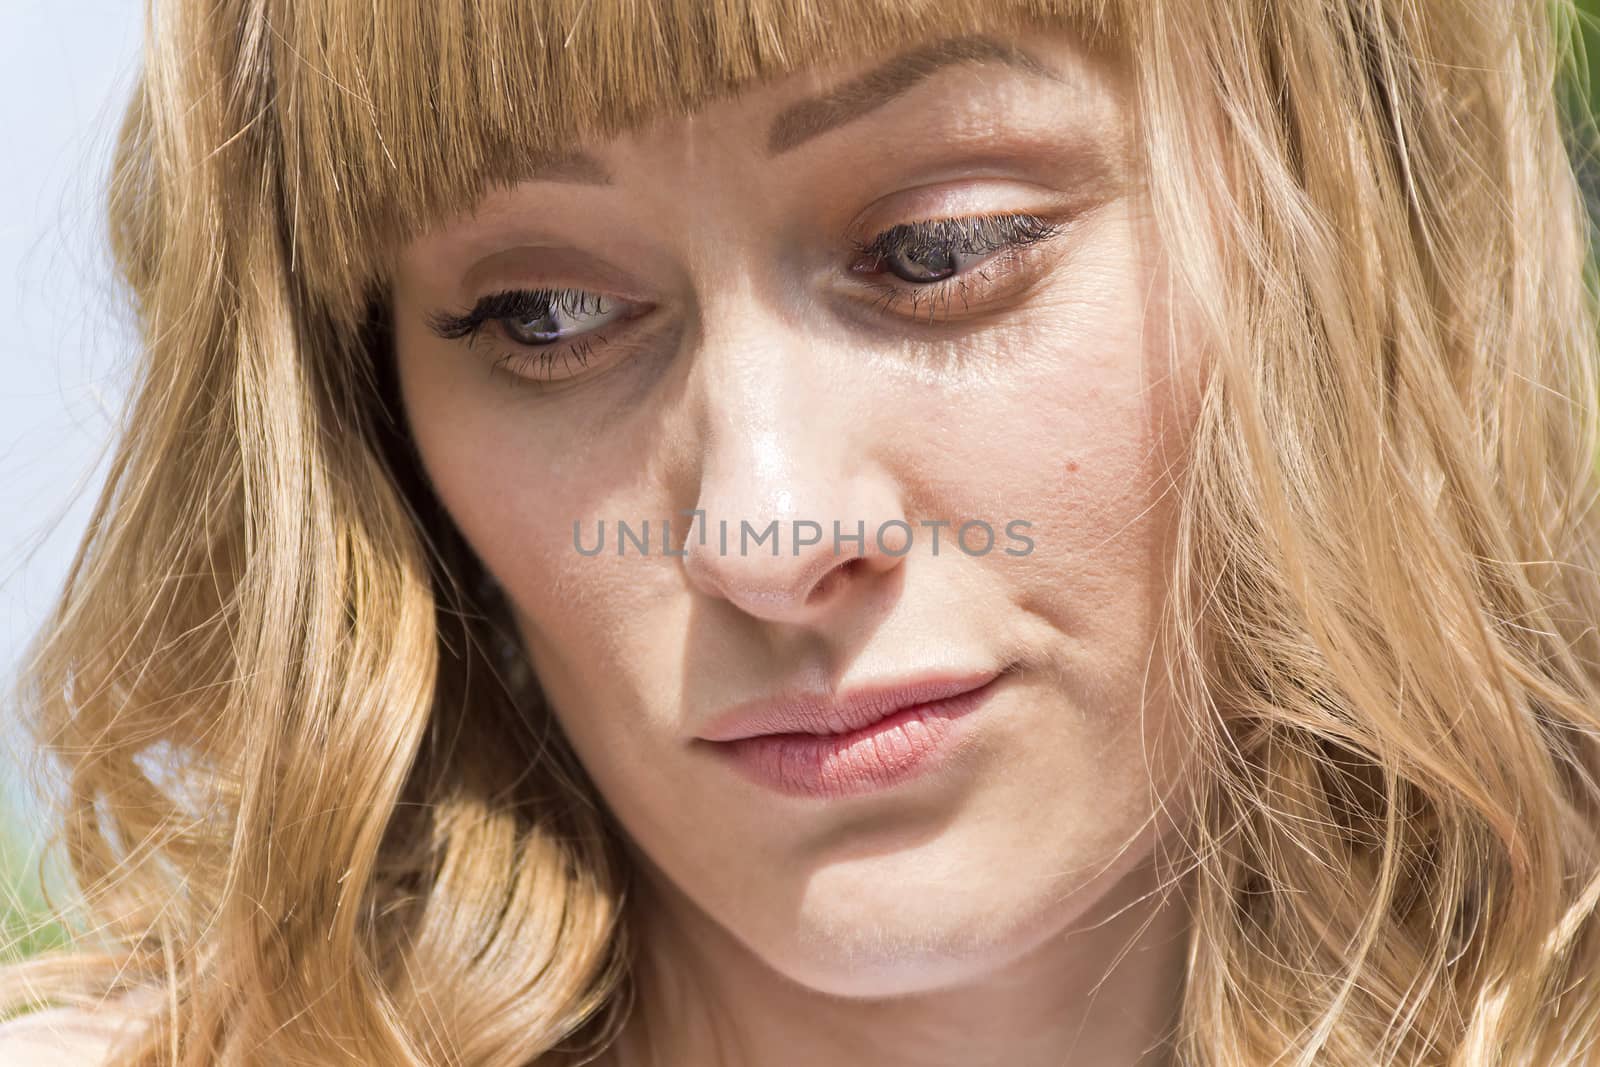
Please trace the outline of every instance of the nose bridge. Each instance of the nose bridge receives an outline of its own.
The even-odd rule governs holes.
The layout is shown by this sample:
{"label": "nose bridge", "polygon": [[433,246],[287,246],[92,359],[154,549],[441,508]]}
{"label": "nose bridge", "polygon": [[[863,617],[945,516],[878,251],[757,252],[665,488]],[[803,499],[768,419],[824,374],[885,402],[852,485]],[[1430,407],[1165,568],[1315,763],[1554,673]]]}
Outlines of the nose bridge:
{"label": "nose bridge", "polygon": [[752,299],[741,299],[707,330],[698,363],[704,372],[702,416],[706,430],[701,495],[722,498],[722,502],[755,509],[752,516],[791,517],[804,503],[824,504],[822,497],[841,488],[837,480],[839,455],[848,446],[836,421],[839,413],[820,387],[818,368],[789,329],[774,316],[751,311]]}
{"label": "nose bridge", "polygon": [[746,521],[764,526],[770,521],[831,520],[846,508],[852,476],[844,459],[850,445],[848,429],[839,424],[840,410],[829,401],[814,360],[807,359],[806,344],[776,316],[756,309],[747,291],[718,310],[712,307],[696,363],[703,373],[700,406],[703,427],[699,505],[710,520]]}
{"label": "nose bridge", "polygon": [[865,425],[847,409],[813,340],[754,298],[747,281],[705,307],[695,367],[693,396],[700,428],[698,514],[684,560],[691,582],[706,593],[727,599],[749,613],[776,621],[800,622],[821,609],[833,576],[861,569],[861,564],[890,567],[897,558],[883,553],[874,535],[880,523],[900,516],[896,495],[886,472],[874,464]]}

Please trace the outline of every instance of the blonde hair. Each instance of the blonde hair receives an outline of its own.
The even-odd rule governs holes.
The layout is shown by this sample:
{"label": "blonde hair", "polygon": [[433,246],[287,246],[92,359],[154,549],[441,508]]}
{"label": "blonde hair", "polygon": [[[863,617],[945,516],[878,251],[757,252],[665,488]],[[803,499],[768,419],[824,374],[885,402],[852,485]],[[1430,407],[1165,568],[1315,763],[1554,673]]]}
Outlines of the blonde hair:
{"label": "blonde hair", "polygon": [[146,352],[105,491],[19,694],[69,783],[63,837],[92,927],[79,947],[9,970],[0,1000],[130,985],[161,990],[129,1063],[557,1064],[583,1058],[614,1036],[633,998],[630,876],[619,833],[540,700],[496,594],[416,470],[385,357],[387,276],[398,244],[582,137],[606,137],[804,65],[895,50],[917,40],[1067,21],[1131,57],[1153,209],[1216,353],[1187,468],[1170,614],[1171,675],[1207,770],[1193,787],[1194,921],[1178,1041],[1186,1065],[1552,1064],[1577,1062],[1600,1037],[1600,782],[1600,520],[1597,516],[1597,348],[1585,213],[1564,139],[1558,79],[1575,15],[1568,0],[899,0],[854,4],[805,0],[483,0],[474,4],[154,0],[144,66],[121,133],[109,205],[115,256],[137,307]]}

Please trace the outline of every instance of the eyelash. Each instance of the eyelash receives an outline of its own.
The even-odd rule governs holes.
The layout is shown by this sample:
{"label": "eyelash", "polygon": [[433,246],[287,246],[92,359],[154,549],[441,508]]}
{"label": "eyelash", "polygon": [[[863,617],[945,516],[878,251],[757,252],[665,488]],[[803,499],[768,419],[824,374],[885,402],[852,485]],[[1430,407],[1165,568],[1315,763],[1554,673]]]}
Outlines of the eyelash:
{"label": "eyelash", "polygon": [[[862,263],[869,263],[880,272],[895,255],[913,257],[941,251],[967,255],[1006,254],[1001,266],[1009,265],[1017,255],[1060,234],[1063,225],[1029,213],[915,221],[894,226],[865,242],[850,242],[859,259],[851,271],[868,274]],[[429,316],[428,325],[439,337],[474,344],[485,327],[502,319],[537,319],[557,310],[573,315],[596,310],[601,297],[583,289],[509,289],[484,296],[466,314],[436,313]],[[944,317],[957,297],[966,302],[973,273],[988,283],[990,274],[982,268],[928,282],[897,281],[867,286],[880,294],[874,306],[884,312],[908,297],[912,301],[911,318],[933,325]],[[541,346],[522,345],[495,361],[494,367],[508,366],[515,379],[549,380],[557,363],[571,361],[585,367],[596,342],[607,343],[598,327],[567,342]]]}
{"label": "eyelash", "polygon": [[[856,253],[879,269],[896,254],[914,257],[931,252],[950,251],[959,254],[988,256],[997,252],[1007,253],[1000,266],[1009,266],[1024,249],[1047,241],[1061,233],[1062,225],[1031,214],[1014,214],[920,221],[893,226],[865,244],[854,243]],[[881,294],[875,306],[885,312],[907,297],[912,301],[911,318],[920,319],[919,306],[928,307],[926,322],[932,326],[947,316],[955,296],[966,302],[973,273],[986,282],[991,281],[988,271],[980,269],[969,273],[957,274],[929,283],[912,283],[903,279],[869,286]]]}

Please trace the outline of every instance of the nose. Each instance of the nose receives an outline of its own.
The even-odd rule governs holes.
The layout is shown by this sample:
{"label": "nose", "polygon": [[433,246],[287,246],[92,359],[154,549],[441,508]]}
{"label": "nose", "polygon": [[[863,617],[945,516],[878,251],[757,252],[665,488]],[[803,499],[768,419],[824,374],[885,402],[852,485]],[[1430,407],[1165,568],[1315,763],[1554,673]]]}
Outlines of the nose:
{"label": "nose", "polygon": [[912,539],[894,479],[876,457],[875,436],[887,432],[889,411],[868,419],[863,390],[847,388],[816,347],[784,326],[742,316],[743,327],[704,338],[696,359],[700,433],[699,495],[682,559],[690,584],[704,594],[724,599],[755,618],[791,624],[818,623],[908,556]]}

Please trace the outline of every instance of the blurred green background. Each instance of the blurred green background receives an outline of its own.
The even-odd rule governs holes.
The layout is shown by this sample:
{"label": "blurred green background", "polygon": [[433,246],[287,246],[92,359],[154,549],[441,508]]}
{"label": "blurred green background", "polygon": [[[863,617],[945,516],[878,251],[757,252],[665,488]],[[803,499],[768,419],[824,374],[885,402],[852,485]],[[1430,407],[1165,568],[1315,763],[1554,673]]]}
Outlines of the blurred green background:
{"label": "blurred green background", "polygon": [[50,919],[41,887],[38,866],[37,832],[31,821],[20,818],[17,812],[7,811],[7,818],[0,832],[0,889],[4,894],[0,907],[0,962],[24,956],[65,943],[67,936],[62,925]]}
{"label": "blurred green background", "polygon": [[[65,942],[63,927],[47,919],[39,871],[39,818],[32,806],[15,799],[26,790],[20,786],[0,792],[0,960],[28,954]],[[1578,36],[1582,50],[1600,66],[1600,0],[1579,0],[1581,26]],[[1589,181],[1591,204],[1600,204],[1600,168],[1587,158],[1579,169]],[[1591,109],[1600,113],[1600,88],[1585,77],[1575,83],[1588,95]],[[5,752],[9,759],[1,772],[16,782],[17,753]],[[15,734],[14,728],[0,732],[0,747]],[[15,718],[15,708],[4,708],[6,718]]]}

